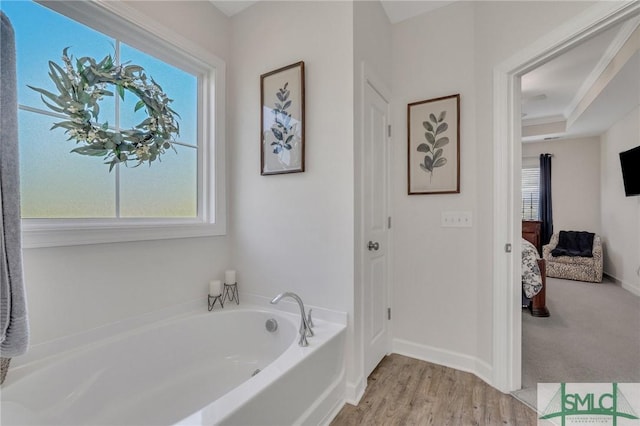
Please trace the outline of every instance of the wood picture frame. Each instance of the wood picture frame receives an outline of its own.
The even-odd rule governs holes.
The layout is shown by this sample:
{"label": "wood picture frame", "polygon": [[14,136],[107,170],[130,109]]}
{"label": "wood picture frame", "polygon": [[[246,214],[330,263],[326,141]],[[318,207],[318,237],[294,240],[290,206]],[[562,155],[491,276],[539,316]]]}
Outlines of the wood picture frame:
{"label": "wood picture frame", "polygon": [[260,79],[261,95],[261,133],[260,138],[261,160],[261,175],[267,175],[305,172],[305,79],[304,62],[301,61],[261,75]]}
{"label": "wood picture frame", "polygon": [[425,194],[449,194],[460,193],[460,94],[447,96],[410,103],[407,107],[408,163],[408,195]]}

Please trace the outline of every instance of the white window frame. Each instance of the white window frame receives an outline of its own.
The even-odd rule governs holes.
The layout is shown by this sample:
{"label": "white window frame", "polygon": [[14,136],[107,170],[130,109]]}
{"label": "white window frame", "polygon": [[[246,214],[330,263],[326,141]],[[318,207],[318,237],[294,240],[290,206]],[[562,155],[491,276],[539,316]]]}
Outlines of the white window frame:
{"label": "white window frame", "polygon": [[226,231],[225,136],[225,79],[226,65],[224,61],[180,35],[151,20],[136,9],[121,2],[104,1],[72,2],[38,2],[45,6],[107,35],[119,38],[129,45],[168,62],[165,58],[169,57],[191,64],[199,70],[203,96],[198,109],[201,114],[198,131],[198,213],[196,218],[66,219],[22,219],[23,247],[28,248],[62,246],[224,235]]}

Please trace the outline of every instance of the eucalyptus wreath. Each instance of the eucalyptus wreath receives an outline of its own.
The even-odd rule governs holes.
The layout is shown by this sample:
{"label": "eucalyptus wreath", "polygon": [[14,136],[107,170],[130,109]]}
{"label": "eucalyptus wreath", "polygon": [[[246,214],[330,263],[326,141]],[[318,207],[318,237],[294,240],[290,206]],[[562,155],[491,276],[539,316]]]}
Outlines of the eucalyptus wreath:
{"label": "eucalyptus wreath", "polygon": [[[89,56],[76,59],[68,54],[68,48],[64,48],[62,55],[63,67],[49,60],[49,75],[60,94],[54,94],[44,89],[27,86],[40,93],[42,100],[49,109],[67,117],[62,121],[55,123],[50,129],[64,128],[69,140],[75,140],[80,146],[70,151],[81,155],[102,156],[111,171],[116,164],[134,162],[136,167],[146,162],[150,164],[171,148],[175,150],[172,143],[179,134],[179,125],[175,118],[180,116],[169,105],[172,101],[152,78],[146,76],[143,67],[130,64],[115,65],[110,54],[99,62]],[[100,106],[98,102],[106,96],[115,96],[112,91],[107,90],[108,85],[113,85],[120,98],[124,101],[125,91],[132,93],[139,99],[134,108],[134,112],[144,108],[148,117],[132,129],[120,130],[110,128],[108,122],[99,123]]]}

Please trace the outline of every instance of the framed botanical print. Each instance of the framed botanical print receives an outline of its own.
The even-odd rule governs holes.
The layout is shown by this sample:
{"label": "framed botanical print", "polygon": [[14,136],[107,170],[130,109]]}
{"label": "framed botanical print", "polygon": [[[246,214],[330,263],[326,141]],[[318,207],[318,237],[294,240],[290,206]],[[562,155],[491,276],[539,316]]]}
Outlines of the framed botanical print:
{"label": "framed botanical print", "polygon": [[279,69],[261,75],[261,175],[267,175],[288,173],[305,172],[305,143],[304,136],[305,126],[304,119],[305,109],[304,62],[301,61]]}
{"label": "framed botanical print", "polygon": [[441,97],[408,104],[407,112],[408,132],[408,194],[448,194],[460,192],[460,94]]}

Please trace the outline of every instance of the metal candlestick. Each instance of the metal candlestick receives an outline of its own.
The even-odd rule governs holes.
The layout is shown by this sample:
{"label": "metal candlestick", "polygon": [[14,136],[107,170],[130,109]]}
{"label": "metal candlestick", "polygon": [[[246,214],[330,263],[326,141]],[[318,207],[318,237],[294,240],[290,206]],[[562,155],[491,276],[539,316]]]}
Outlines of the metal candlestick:
{"label": "metal candlestick", "polygon": [[235,299],[237,306],[239,303],[239,297],[237,283],[238,282],[231,284],[224,283],[223,297],[222,298],[230,301],[234,301]]}
{"label": "metal candlestick", "polygon": [[222,294],[218,294],[220,295],[214,296],[208,295],[208,311],[212,311],[213,308],[217,300],[218,301],[219,301],[222,308],[224,308]]}

